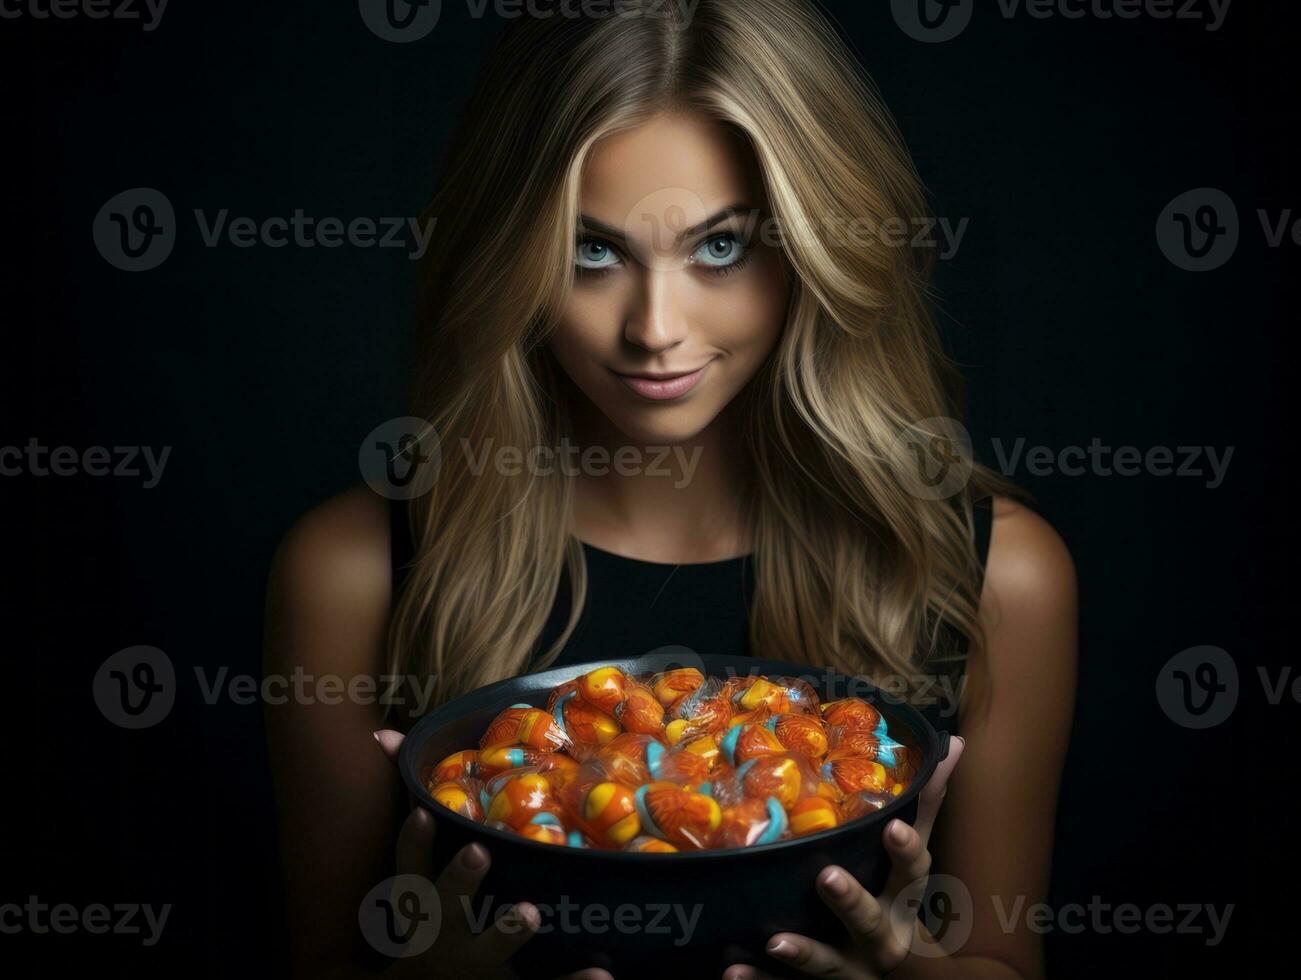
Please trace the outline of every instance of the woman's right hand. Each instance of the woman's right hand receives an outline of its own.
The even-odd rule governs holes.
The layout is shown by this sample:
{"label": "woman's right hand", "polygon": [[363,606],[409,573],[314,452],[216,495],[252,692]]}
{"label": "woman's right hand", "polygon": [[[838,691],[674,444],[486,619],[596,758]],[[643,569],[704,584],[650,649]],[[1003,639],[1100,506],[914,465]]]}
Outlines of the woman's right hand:
{"label": "woman's right hand", "polygon": [[[488,850],[476,841],[458,851],[434,883],[442,915],[438,936],[431,948],[420,956],[401,961],[389,973],[401,977],[471,976],[508,978],[517,975],[505,961],[535,934],[540,924],[540,912],[529,902],[520,902],[477,935],[466,913],[492,862]],[[396,875],[426,876],[433,864],[435,821],[428,810],[417,805],[406,818],[399,835],[396,858]],[[395,762],[404,737],[401,732],[385,729],[375,733],[376,740],[390,759]],[[565,975],[561,980],[614,980],[606,970],[592,968]]]}

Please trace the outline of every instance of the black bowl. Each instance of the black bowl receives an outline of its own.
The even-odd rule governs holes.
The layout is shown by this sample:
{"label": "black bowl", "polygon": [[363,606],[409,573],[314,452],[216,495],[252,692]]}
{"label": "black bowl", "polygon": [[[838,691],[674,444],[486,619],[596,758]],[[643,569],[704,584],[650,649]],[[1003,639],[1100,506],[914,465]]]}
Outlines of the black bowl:
{"label": "black bowl", "polygon": [[[667,648],[647,655],[574,665],[528,674],[489,685],[442,705],[418,721],[405,740],[398,765],[412,798],[432,812],[436,826],[434,878],[460,847],[477,840],[491,851],[492,865],[468,912],[476,923],[489,923],[502,907],[524,899],[539,907],[542,928],[511,960],[523,975],[552,977],[588,966],[604,966],[616,977],[717,976],[731,963],[748,962],[778,974],[780,965],[763,949],[774,932],[791,931],[833,943],[845,941],[845,929],[815,893],[815,877],[827,864],[840,864],[875,894],[883,886],[890,864],[881,839],[884,826],[893,818],[915,821],[918,795],[948,751],[948,733],[938,733],[916,709],[855,677],[786,662],[694,654],[684,648]],[[433,801],[420,775],[454,751],[474,746],[493,717],[511,704],[524,703],[543,707],[552,688],[605,664],[633,675],[692,665],[710,677],[754,674],[803,677],[825,701],[853,695],[874,704],[887,718],[893,738],[919,746],[924,762],[906,791],[882,809],[841,826],[798,838],[742,848],[661,854],[550,846],[478,824]],[[442,909],[443,922],[467,909]]]}

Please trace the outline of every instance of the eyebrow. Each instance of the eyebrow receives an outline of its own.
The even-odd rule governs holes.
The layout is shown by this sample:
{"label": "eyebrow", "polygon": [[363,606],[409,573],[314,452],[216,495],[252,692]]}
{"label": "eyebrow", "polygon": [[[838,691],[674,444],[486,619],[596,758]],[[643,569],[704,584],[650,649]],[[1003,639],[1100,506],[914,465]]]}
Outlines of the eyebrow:
{"label": "eyebrow", "polygon": [[[685,229],[676,236],[676,241],[679,242],[708,230],[716,225],[741,214],[756,212],[758,209],[746,203],[734,203],[700,222]],[[625,234],[611,226],[584,214],[579,217],[579,230],[599,234],[617,243],[627,243]]]}

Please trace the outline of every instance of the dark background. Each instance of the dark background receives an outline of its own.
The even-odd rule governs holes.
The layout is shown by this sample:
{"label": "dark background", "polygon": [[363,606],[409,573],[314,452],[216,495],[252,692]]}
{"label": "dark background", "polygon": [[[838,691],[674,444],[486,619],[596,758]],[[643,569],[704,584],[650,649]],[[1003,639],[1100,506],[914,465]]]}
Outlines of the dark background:
{"label": "dark background", "polygon": [[[192,668],[257,675],[265,575],[278,536],[309,506],[358,481],[357,449],[365,433],[400,410],[401,357],[410,319],[414,267],[401,248],[204,247],[191,212],[355,218],[416,215],[429,194],[446,136],[500,18],[471,19],[464,4],[447,1],[438,28],[417,44],[386,43],[364,27],[355,3],[176,3],[151,33],[131,21],[0,19],[11,163],[20,169],[6,191],[5,331],[14,379],[5,384],[4,445],[173,447],[161,482],[91,477],[3,477],[6,601],[8,769],[1,901],[172,903],[172,914],[156,948],[124,936],[0,935],[0,950],[21,976],[61,975],[75,960],[104,976],[284,974],[276,850],[259,707],[204,700]],[[1161,976],[1228,968],[1256,945],[1286,943],[1288,921],[1264,902],[1280,856],[1267,846],[1281,781],[1273,766],[1298,713],[1295,701],[1269,706],[1256,671],[1284,663],[1288,539],[1285,340],[1295,324],[1281,287],[1298,245],[1268,248],[1255,211],[1296,208],[1295,11],[1282,4],[1235,3],[1218,33],[1193,20],[1004,17],[982,0],[966,33],[945,44],[921,44],[899,31],[886,2],[829,4],[899,121],[941,216],[970,219],[961,250],[938,269],[945,335],[970,380],[970,426],[979,455],[992,464],[991,438],[1048,446],[1234,446],[1225,483],[1211,490],[1200,477],[1013,474],[1066,539],[1080,568],[1083,629],[1079,709],[1063,790],[1050,903],[1235,904],[1225,945],[1194,935],[1050,934],[1050,976]],[[137,643],[162,647],[179,671],[178,704],[162,724],[134,733],[108,723],[91,700],[91,679],[106,656]],[[1156,247],[1155,218],[1178,193],[1207,185],[1227,192],[1242,217],[1242,244],[1225,267],[1200,274],[1177,269]],[[132,274],[109,266],[92,243],[92,219],[112,195],[136,186],[159,188],[177,209],[176,250],[158,269]],[[1209,643],[1233,655],[1242,687],[1237,709],[1223,725],[1195,732],[1165,717],[1154,694],[1159,670],[1176,652]]]}

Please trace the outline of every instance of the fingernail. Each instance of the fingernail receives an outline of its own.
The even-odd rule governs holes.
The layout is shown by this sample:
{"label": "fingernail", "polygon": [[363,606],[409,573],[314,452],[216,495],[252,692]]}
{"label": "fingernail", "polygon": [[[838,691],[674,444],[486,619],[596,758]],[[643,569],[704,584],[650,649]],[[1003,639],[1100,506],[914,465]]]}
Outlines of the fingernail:
{"label": "fingernail", "polygon": [[962,745],[965,749],[965,743],[966,745],[965,739],[961,736],[952,736],[962,743]]}
{"label": "fingernail", "polygon": [[834,896],[842,898],[846,896],[849,892],[849,884],[844,874],[837,870],[829,873],[824,880],[824,885]]}
{"label": "fingernail", "polygon": [[531,905],[524,905],[516,904],[510,911],[511,918],[514,923],[522,926],[530,931],[536,930],[536,924],[537,912],[533,909]]}
{"label": "fingernail", "polygon": [[379,734],[380,736],[380,730],[377,730],[372,733],[372,735],[376,742],[382,745],[380,741]]}
{"label": "fingernail", "polygon": [[478,843],[469,845],[462,853],[461,862],[464,868],[471,871],[481,870],[487,863],[487,851]]}
{"label": "fingernail", "polygon": [[796,951],[794,945],[788,941],[784,940],[779,940],[766,947],[769,953],[777,956],[786,957],[792,956]]}
{"label": "fingernail", "polygon": [[908,842],[909,836],[907,826],[904,822],[897,820],[890,825],[889,832],[892,841],[898,845],[903,845]]}

